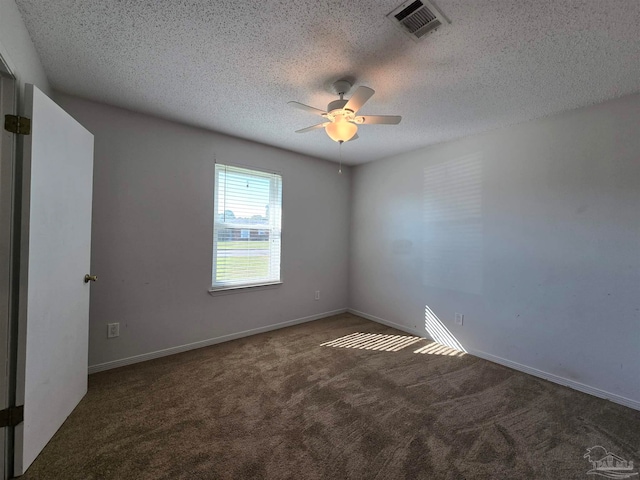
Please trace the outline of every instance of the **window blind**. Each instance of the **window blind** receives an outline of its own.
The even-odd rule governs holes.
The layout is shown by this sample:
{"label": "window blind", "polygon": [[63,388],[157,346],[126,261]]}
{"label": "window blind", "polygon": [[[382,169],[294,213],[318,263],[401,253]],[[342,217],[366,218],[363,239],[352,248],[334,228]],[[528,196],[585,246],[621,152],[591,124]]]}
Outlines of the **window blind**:
{"label": "window blind", "polygon": [[282,177],[275,173],[264,172],[235,166],[216,164],[215,173],[213,252],[213,262],[212,283],[213,289],[257,285],[277,282],[281,281],[280,273],[281,255]]}

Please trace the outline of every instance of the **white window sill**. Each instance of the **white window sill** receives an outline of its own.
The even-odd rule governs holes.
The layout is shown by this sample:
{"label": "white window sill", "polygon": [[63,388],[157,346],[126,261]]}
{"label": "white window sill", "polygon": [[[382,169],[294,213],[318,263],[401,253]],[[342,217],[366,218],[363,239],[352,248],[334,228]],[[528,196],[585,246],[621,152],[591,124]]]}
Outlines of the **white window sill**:
{"label": "white window sill", "polygon": [[263,283],[259,284],[245,285],[232,286],[222,287],[210,287],[208,291],[209,295],[215,296],[222,295],[230,294],[243,293],[250,291],[278,288],[284,282],[279,281],[277,282]]}

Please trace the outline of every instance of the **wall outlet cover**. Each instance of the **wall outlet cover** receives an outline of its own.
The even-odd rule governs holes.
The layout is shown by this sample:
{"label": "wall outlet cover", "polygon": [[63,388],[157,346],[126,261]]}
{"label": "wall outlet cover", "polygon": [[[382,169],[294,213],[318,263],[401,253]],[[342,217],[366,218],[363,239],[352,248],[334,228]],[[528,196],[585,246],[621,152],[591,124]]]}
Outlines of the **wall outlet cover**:
{"label": "wall outlet cover", "polygon": [[119,336],[119,323],[112,323],[108,324],[108,338],[114,338]]}
{"label": "wall outlet cover", "polygon": [[459,325],[463,325],[464,317],[464,315],[460,313],[455,313],[455,324]]}

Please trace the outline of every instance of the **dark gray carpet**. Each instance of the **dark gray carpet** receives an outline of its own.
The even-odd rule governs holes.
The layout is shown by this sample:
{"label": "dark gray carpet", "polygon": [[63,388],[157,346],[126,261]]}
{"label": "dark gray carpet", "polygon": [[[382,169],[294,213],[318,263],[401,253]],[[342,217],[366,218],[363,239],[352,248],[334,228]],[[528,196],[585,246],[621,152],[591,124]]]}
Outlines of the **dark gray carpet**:
{"label": "dark gray carpet", "polygon": [[323,343],[357,332],[407,335],[349,314],[339,316],[89,376],[89,392],[22,479],[544,479],[595,478],[586,474],[592,465],[583,457],[588,447],[599,445],[623,458],[640,464],[640,412],[565,388],[471,356],[432,355],[413,353],[428,343],[424,340],[395,352],[319,346]]}

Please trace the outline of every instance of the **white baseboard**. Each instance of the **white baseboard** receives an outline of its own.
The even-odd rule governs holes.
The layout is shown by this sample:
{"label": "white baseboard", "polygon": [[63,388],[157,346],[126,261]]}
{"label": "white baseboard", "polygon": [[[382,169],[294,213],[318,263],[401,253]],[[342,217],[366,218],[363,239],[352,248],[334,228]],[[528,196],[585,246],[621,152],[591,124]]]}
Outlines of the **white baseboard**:
{"label": "white baseboard", "polygon": [[233,340],[286,327],[308,322],[335,315],[344,313],[348,310],[345,308],[296,319],[271,325],[243,331],[235,333],[178,346],[125,358],[89,366],[88,373],[90,374],[137,363],[166,356]]}
{"label": "white baseboard", "polygon": [[[541,378],[560,385],[566,386],[575,390],[614,402],[636,410],[640,410],[640,402],[578,382],[506,359],[484,352],[472,349],[467,349],[467,353],[480,358]],[[348,309],[348,312],[372,321],[418,336],[425,338],[430,338],[425,333],[409,327],[402,325],[359,311],[352,309]]]}
{"label": "white baseboard", "polygon": [[528,374],[545,379],[551,382],[568,387],[581,392],[612,401],[612,402],[626,406],[636,410],[640,410],[640,401],[634,400],[609,392],[547,372],[503,358],[481,351],[470,349],[468,353],[475,356]]}

